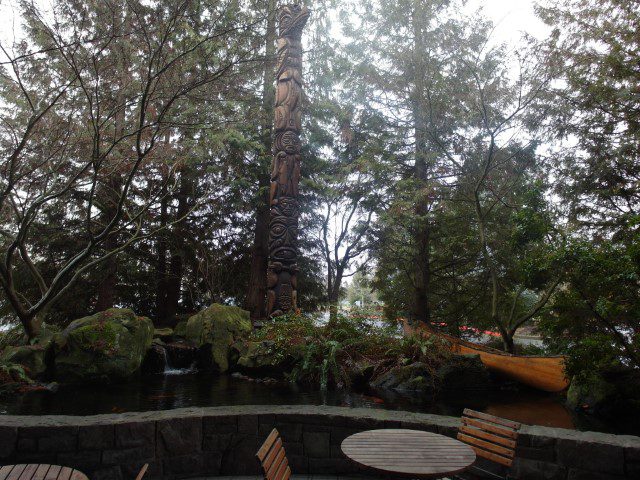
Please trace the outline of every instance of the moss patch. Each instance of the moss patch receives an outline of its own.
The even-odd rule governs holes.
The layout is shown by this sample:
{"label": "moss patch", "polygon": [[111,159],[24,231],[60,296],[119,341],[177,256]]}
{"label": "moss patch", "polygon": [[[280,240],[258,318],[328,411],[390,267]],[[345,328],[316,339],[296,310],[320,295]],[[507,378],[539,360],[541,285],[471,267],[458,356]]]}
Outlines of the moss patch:
{"label": "moss patch", "polygon": [[185,337],[203,350],[211,352],[206,354],[210,358],[212,367],[219,372],[225,372],[229,369],[230,361],[235,349],[234,345],[248,337],[252,330],[249,316],[249,312],[237,307],[214,304],[206,309],[194,315],[188,319],[185,330]]}
{"label": "moss patch", "polygon": [[153,335],[153,326],[150,319],[138,316],[130,309],[110,309],[91,316],[73,321],[62,333],[58,342],[58,350],[55,360],[56,377],[63,381],[71,382],[92,381],[110,381],[126,379],[135,373],[140,367],[145,354],[151,343]]}

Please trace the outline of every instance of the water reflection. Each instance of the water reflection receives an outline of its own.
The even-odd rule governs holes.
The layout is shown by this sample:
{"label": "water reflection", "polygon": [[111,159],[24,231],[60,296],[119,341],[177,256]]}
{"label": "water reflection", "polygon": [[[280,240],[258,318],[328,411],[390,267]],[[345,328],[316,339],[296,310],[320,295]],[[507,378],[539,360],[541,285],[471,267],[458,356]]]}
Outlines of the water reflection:
{"label": "water reflection", "polygon": [[[139,381],[113,385],[73,386],[61,386],[57,392],[35,392],[7,399],[0,399],[0,412],[7,414],[37,415],[44,414],[84,415],[133,411],[165,410],[186,407],[237,405],[276,405],[309,404],[390,409],[458,416],[466,406],[525,423],[566,428],[576,428],[576,418],[565,408],[557,397],[533,392],[524,392],[502,394],[492,397],[453,399],[435,402],[425,398],[383,390],[330,390],[324,392],[286,384],[270,385],[230,377],[194,373],[183,375],[158,375],[144,378]],[[578,422],[577,428],[607,430],[606,426]]]}

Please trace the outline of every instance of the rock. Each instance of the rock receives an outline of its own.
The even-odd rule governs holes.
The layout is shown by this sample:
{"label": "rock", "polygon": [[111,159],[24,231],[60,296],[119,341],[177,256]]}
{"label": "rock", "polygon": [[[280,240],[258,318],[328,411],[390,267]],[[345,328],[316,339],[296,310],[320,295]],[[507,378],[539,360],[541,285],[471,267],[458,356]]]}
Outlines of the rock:
{"label": "rock", "polygon": [[0,395],[2,395],[18,393],[35,384],[27,374],[23,366],[15,364],[3,363],[5,364],[0,364]]}
{"label": "rock", "polygon": [[43,378],[47,372],[47,355],[51,347],[52,341],[41,344],[18,346],[12,346],[5,348],[0,358],[0,363],[21,365],[26,373],[31,379]]}
{"label": "rock", "polygon": [[352,385],[358,387],[367,385],[371,380],[373,376],[375,369],[375,365],[368,362],[360,362],[353,365],[348,369],[349,375],[349,380]]}
{"label": "rock", "polygon": [[589,379],[582,379],[574,376],[567,392],[567,404],[570,408],[577,409],[581,409],[593,413],[601,412],[612,399],[615,394],[615,387],[598,375],[594,374]]}
{"label": "rock", "polygon": [[132,310],[114,308],[90,316],[75,320],[62,332],[55,358],[55,372],[58,379],[69,382],[102,381],[114,381],[126,379],[134,374],[140,367],[144,357],[152,342],[153,326],[150,318],[137,316]]}
{"label": "rock", "polygon": [[158,374],[164,372],[166,363],[166,351],[164,345],[156,342],[155,338],[152,344],[146,353],[141,366],[141,370],[143,374]]}
{"label": "rock", "polygon": [[212,369],[219,372],[226,372],[233,363],[233,356],[238,354],[238,343],[247,338],[252,329],[248,311],[243,310],[239,307],[214,304],[206,309],[194,315],[187,321],[185,337],[198,347],[198,363],[201,368]]}
{"label": "rock", "polygon": [[196,355],[196,346],[180,340],[165,343],[164,347],[168,358],[168,362],[171,367],[182,369],[191,367],[195,361]]}
{"label": "rock", "polygon": [[177,323],[173,331],[173,335],[177,337],[186,337],[186,332],[187,320],[185,320]]}
{"label": "rock", "polygon": [[490,387],[490,377],[487,369],[482,362],[479,355],[452,355],[446,364],[440,367],[436,374],[436,380],[439,386],[439,390],[440,394],[446,397],[453,397],[457,398],[472,395],[474,396],[487,394]]}
{"label": "rock", "polygon": [[416,362],[410,365],[396,367],[374,380],[371,384],[373,387],[391,389],[399,391],[433,393],[433,383],[431,380],[431,375],[427,367],[424,363]]}
{"label": "rock", "polygon": [[40,335],[33,340],[31,344],[22,341],[22,337],[14,334],[11,338],[15,341],[13,345],[6,345],[0,355],[0,363],[9,364],[21,365],[24,369],[27,375],[32,379],[42,379],[47,377],[50,372],[50,367],[52,366],[54,341],[59,332],[59,327],[43,324]]}
{"label": "rock", "polygon": [[168,327],[164,328],[155,328],[154,330],[153,337],[155,338],[159,338],[163,340],[165,340],[169,339],[173,336],[174,332],[175,331],[171,328]]}
{"label": "rock", "polygon": [[289,370],[289,367],[295,363],[295,358],[293,354],[289,355],[285,357],[274,349],[275,342],[271,341],[252,341],[244,343],[240,348],[241,353],[237,363],[238,370],[257,376],[273,375],[280,376],[285,372]]}

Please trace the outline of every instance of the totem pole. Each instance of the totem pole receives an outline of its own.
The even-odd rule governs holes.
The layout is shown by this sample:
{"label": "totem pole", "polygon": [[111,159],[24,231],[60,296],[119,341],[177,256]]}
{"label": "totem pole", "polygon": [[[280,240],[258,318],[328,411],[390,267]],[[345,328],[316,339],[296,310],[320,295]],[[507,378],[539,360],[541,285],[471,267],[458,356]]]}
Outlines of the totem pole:
{"label": "totem pole", "polygon": [[300,174],[301,149],[300,134],[301,127],[302,61],[301,34],[309,16],[309,10],[296,4],[284,6],[278,14],[279,36],[277,43],[276,96],[275,107],[273,155],[270,190],[269,258],[267,274],[268,293],[267,304],[267,313],[271,318],[296,309],[297,240],[298,218],[299,211],[298,196],[298,186]]}

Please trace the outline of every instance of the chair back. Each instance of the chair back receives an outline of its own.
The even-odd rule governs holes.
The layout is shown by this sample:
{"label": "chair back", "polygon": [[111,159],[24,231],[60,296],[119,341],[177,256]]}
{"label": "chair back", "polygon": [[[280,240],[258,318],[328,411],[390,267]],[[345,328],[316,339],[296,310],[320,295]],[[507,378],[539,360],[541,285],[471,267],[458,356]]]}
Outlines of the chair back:
{"label": "chair back", "polygon": [[278,431],[274,428],[256,454],[261,464],[264,474],[265,480],[288,480],[291,476],[291,472],[281,438]]}
{"label": "chair back", "polygon": [[458,432],[457,439],[469,445],[475,451],[477,455],[491,461],[508,467],[512,465],[515,456],[518,434],[521,427],[520,423],[476,411],[465,409],[461,418],[461,425]]}
{"label": "chair back", "polygon": [[149,466],[149,464],[144,464],[143,466],[136,477],[136,479],[134,480],[141,480],[144,476]]}

